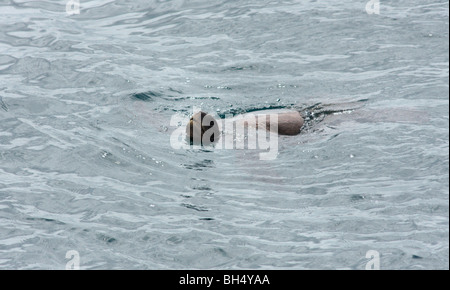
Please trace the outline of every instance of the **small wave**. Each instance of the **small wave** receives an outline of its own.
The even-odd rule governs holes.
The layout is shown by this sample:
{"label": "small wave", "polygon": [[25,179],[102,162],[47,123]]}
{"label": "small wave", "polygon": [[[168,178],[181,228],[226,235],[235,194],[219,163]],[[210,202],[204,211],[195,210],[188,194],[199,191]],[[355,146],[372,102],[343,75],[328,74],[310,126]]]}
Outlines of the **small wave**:
{"label": "small wave", "polygon": [[191,209],[202,212],[209,211],[208,209],[202,206],[201,206],[190,204],[189,204],[184,203],[180,205],[189,209]]}
{"label": "small wave", "polygon": [[168,88],[168,92],[166,93],[151,90],[143,92],[139,92],[131,94],[131,98],[149,102],[150,101],[154,101],[155,99],[176,100],[181,99],[185,99],[186,97],[175,96],[173,93],[179,94],[183,94],[183,92],[179,90],[171,88]]}
{"label": "small wave", "polygon": [[242,108],[232,108],[227,110],[223,112],[218,113],[219,118],[225,118],[230,116],[234,117],[234,116],[242,114],[255,112],[264,110],[279,109],[288,109],[292,108],[293,104],[288,105],[284,104],[282,105],[276,104],[267,104],[263,106],[254,107]]}
{"label": "small wave", "polygon": [[188,169],[191,169],[201,171],[205,169],[206,168],[210,168],[215,167],[214,162],[211,160],[202,160],[204,161],[193,163],[195,164],[184,164],[183,166]]}
{"label": "small wave", "polygon": [[3,110],[8,111],[8,107],[7,106],[2,99],[1,95],[0,97],[0,106]]}

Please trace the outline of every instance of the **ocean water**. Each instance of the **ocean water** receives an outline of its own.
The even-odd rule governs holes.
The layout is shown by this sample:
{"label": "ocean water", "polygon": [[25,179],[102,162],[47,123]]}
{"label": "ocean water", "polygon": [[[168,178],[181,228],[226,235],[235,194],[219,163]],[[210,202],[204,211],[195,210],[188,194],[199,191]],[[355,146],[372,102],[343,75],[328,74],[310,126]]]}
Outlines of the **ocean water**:
{"label": "ocean water", "polygon": [[[449,269],[449,2],[440,0],[379,0],[379,12],[372,6],[366,11],[366,1],[287,0],[283,1],[129,0],[80,0],[80,7],[64,1],[0,0],[0,269],[134,269],[363,269],[370,267],[385,269]],[[299,135],[279,137],[275,159],[262,160],[258,149],[178,148],[170,139],[197,108],[223,117],[270,108],[315,109],[329,106],[347,109],[334,112]],[[355,102],[362,107],[347,110]]]}

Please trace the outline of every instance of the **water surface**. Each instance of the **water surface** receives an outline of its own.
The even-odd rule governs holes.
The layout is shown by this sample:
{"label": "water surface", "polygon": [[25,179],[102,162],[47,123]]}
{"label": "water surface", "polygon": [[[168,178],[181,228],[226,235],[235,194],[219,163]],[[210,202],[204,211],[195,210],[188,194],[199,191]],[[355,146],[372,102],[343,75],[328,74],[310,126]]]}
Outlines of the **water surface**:
{"label": "water surface", "polygon": [[[371,249],[379,252],[381,269],[448,269],[449,260],[448,71],[448,1],[380,1],[380,14],[366,14],[364,1],[181,1],[121,1],[80,0],[80,14],[67,15],[65,1],[0,1],[0,269],[64,269],[69,260],[65,254],[73,249],[80,254],[80,269],[364,269],[369,261],[365,254]],[[188,119],[194,107],[222,116],[270,108],[302,108],[316,104],[340,104],[364,99],[364,114],[347,116],[295,137],[280,137],[277,159],[261,161],[256,150],[172,149],[169,136],[177,128],[169,123],[174,114]]]}

